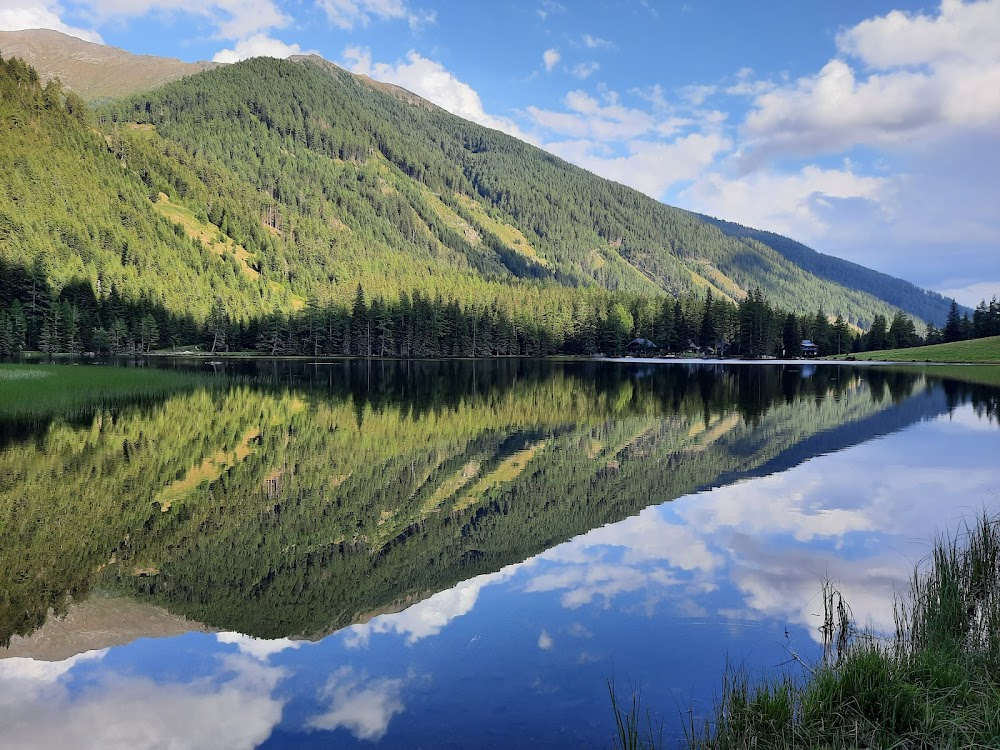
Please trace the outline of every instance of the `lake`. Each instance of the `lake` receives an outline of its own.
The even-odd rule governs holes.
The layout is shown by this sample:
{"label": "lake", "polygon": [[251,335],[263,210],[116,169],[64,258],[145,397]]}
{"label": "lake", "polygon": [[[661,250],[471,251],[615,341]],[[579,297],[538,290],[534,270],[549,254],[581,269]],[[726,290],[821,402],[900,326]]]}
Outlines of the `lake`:
{"label": "lake", "polygon": [[[607,683],[628,700],[635,689],[663,727],[666,745],[709,712],[728,662],[762,676],[821,659],[822,586],[828,580],[850,605],[855,622],[885,633],[893,628],[893,600],[939,532],[959,530],[963,518],[1000,507],[1000,389],[995,368],[830,365],[532,361],[420,362],[169,361],[160,365],[178,375],[177,384],[159,391],[31,409],[22,404],[0,408],[0,646],[0,747],[367,748],[609,748],[615,729]],[[39,380],[54,394],[68,387],[58,373]]]}

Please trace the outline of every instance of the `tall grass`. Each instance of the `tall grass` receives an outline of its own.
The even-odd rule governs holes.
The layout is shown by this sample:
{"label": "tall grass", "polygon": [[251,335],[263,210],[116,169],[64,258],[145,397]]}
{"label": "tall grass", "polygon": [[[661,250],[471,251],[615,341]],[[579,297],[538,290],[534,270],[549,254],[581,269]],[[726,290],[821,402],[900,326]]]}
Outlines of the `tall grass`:
{"label": "tall grass", "polygon": [[783,748],[1000,748],[1000,523],[984,514],[955,537],[939,537],[926,565],[915,570],[908,594],[896,602],[896,631],[894,637],[881,640],[853,629],[848,608],[830,591],[824,593],[827,615],[824,627],[827,658],[802,679],[786,675],[758,684],[743,670],[727,670],[718,706],[703,727],[690,727],[686,743],[689,748],[721,750]]}

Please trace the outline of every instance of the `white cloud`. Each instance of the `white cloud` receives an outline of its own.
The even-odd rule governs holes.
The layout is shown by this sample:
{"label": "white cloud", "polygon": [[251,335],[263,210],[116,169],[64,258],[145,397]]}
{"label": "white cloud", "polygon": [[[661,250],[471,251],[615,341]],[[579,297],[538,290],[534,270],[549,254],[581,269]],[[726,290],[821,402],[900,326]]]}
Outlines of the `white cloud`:
{"label": "white cloud", "polygon": [[683,88],[680,93],[683,99],[689,104],[694,107],[699,107],[711,96],[716,93],[717,87],[713,85],[690,85]]}
{"label": "white cloud", "polygon": [[483,588],[506,580],[512,576],[515,570],[526,563],[505,567],[495,573],[478,576],[458,584],[452,588],[435,594],[398,613],[377,616],[368,622],[351,626],[345,632],[345,642],[348,647],[366,645],[373,633],[394,633],[406,636],[407,643],[412,645],[418,641],[438,634],[453,620],[472,611]]}
{"label": "white cloud", "polygon": [[561,142],[547,144],[547,149],[599,175],[630,186],[654,198],[660,198],[667,189],[675,184],[695,179],[714,163],[718,156],[731,148],[731,142],[725,137],[716,133],[695,133],[667,142],[635,140],[625,144],[629,152],[626,156],[603,157],[594,153],[580,153],[578,148],[563,148]]}
{"label": "white cloud", "polygon": [[303,641],[295,641],[288,638],[284,638],[269,640],[256,638],[233,632],[216,633],[216,638],[220,643],[236,645],[240,653],[265,661],[271,656],[286,650],[299,648]]}
{"label": "white cloud", "polygon": [[536,124],[550,131],[557,136],[568,136],[574,138],[589,138],[602,141],[619,141],[638,137],[652,130],[656,124],[655,118],[645,111],[621,106],[615,97],[610,97],[607,103],[603,104],[589,94],[581,90],[573,90],[565,95],[564,102],[568,113],[528,106],[528,111]]}
{"label": "white cloud", "polygon": [[510,119],[488,114],[485,110],[479,94],[469,85],[459,79],[437,62],[423,57],[415,51],[409,51],[405,60],[392,64],[372,61],[370,51],[364,48],[352,46],[346,48],[343,54],[345,67],[355,73],[366,75],[377,80],[401,86],[425,98],[452,113],[481,125],[505,132],[515,137],[528,141],[533,140]]}
{"label": "white cloud", "polygon": [[186,0],[82,0],[81,6],[88,9],[99,23],[145,17],[151,13],[193,15],[201,17],[216,27],[217,35],[224,39],[244,39],[264,30],[286,27],[293,19],[280,9],[274,0],[208,0],[204,3],[193,4]]}
{"label": "white cloud", "polygon": [[48,1],[32,2],[26,0],[3,0],[0,4],[0,30],[13,31],[41,28],[55,30],[91,42],[103,44],[103,39],[96,31],[71,26],[60,20],[64,10],[59,4]]}
{"label": "white cloud", "polygon": [[[221,747],[250,750],[265,741],[282,717],[283,701],[272,698],[271,693],[286,673],[245,658],[235,656],[220,661],[220,674],[191,684],[160,683],[144,678],[120,678],[101,674],[69,689],[64,678],[65,672],[46,685],[25,677],[0,681],[0,719],[4,728],[0,745],[11,748],[32,747],[72,747],[84,750],[115,747],[178,747],[209,750]],[[79,663],[79,657],[73,657],[71,667]]]}
{"label": "white cloud", "polygon": [[320,699],[330,704],[325,712],[308,720],[307,727],[315,729],[332,730],[341,727],[348,729],[358,740],[378,741],[384,736],[392,717],[406,709],[400,697],[405,683],[404,679],[370,679],[357,676],[351,668],[345,667],[334,672],[320,694]]}
{"label": "white cloud", "polygon": [[547,72],[551,72],[561,59],[561,55],[557,48],[551,48],[546,50],[545,50],[542,56],[544,65]]}
{"label": "white cloud", "polygon": [[541,18],[542,21],[546,21],[550,16],[565,13],[567,9],[566,6],[556,0],[542,0],[539,6],[536,10],[537,15]]}
{"label": "white cloud", "polygon": [[987,64],[995,62],[1000,54],[997,49],[997,31],[1000,26],[1000,4],[993,0],[966,2],[959,0],[942,0],[937,17],[920,13],[910,14],[896,10],[884,16],[867,20],[841,33],[836,40],[840,50],[861,60],[867,65],[877,69],[947,63],[958,60],[978,60]]}
{"label": "white cloud", "polygon": [[551,650],[554,646],[554,641],[547,631],[543,629],[540,634],[537,643],[538,648],[542,650]]}
{"label": "white cloud", "polygon": [[100,661],[107,653],[109,649],[102,649],[85,652],[60,661],[44,661],[26,657],[13,657],[0,660],[0,679],[7,681],[13,681],[38,685],[53,683],[57,681],[79,663],[90,661]]}
{"label": "white cloud", "polygon": [[412,28],[435,22],[435,13],[412,10],[404,0],[317,0],[317,5],[324,10],[331,23],[340,28],[350,30],[357,26],[367,26],[373,19],[381,21],[406,20]]}
{"label": "white cloud", "polygon": [[988,302],[994,297],[1000,298],[1000,278],[992,281],[984,281],[977,279],[970,279],[959,282],[959,286],[947,286],[939,291],[944,295],[953,298],[960,303],[970,307],[974,307],[984,300]]}
{"label": "white cloud", "polygon": [[[696,583],[711,578],[724,559],[683,526],[667,522],[658,508],[647,508],[635,517],[591,531],[570,542],[539,555],[540,566],[525,586],[525,592],[533,593],[562,591],[561,603],[566,608],[575,609],[599,600],[604,607],[610,607],[615,598],[627,593],[682,584],[677,571],[693,572]],[[544,648],[540,637],[539,647]]]}
{"label": "white cloud", "polygon": [[311,54],[315,52],[304,52],[298,44],[287,44],[262,33],[237,42],[232,49],[224,49],[215,54],[212,61],[220,63],[233,63],[253,57],[268,57],[284,59],[294,55]]}
{"label": "white cloud", "polygon": [[582,41],[586,48],[591,49],[613,48],[614,44],[608,40],[588,34],[583,34]]}
{"label": "white cloud", "polygon": [[572,75],[577,78],[583,80],[588,78],[600,68],[599,63],[593,61],[577,63],[571,70]]}
{"label": "white cloud", "polygon": [[838,35],[838,47],[846,58],[854,58],[866,68],[861,74],[844,58],[831,59],[818,73],[758,95],[743,127],[755,150],[763,157],[785,153],[810,154],[821,152],[837,152],[857,144],[892,146],[941,127],[996,128],[1000,123],[1000,17],[1000,0],[964,3],[959,0],[944,0],[937,16],[907,15],[898,11],[862,22]]}
{"label": "white cloud", "polygon": [[890,201],[891,186],[887,178],[858,175],[847,167],[840,169],[824,169],[814,166],[807,166],[791,173],[763,170],[736,177],[714,172],[703,177],[681,194],[681,202],[688,208],[749,226],[760,227],[807,242],[821,243],[833,228],[838,202],[864,202],[872,212],[879,214]]}

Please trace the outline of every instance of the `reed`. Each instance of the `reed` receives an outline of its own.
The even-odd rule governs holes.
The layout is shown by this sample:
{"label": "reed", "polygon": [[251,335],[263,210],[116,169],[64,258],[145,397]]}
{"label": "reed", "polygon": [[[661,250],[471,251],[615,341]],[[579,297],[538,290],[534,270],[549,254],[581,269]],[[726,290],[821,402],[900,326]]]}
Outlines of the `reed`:
{"label": "reed", "polygon": [[[745,667],[726,666],[720,695],[709,717],[700,725],[688,714],[681,745],[695,750],[777,750],[783,748],[821,748],[831,750],[854,748],[1000,748],[1000,521],[984,512],[956,535],[936,538],[930,557],[915,569],[908,591],[895,602],[895,634],[885,638],[856,628],[848,605],[830,585],[824,586],[823,659],[795,674],[788,672],[754,680]],[[621,706],[612,685],[611,695],[616,717],[616,748],[661,748],[663,739],[641,731],[643,714],[637,694],[629,706]]]}
{"label": "reed", "polygon": [[954,537],[938,537],[927,563],[915,571],[907,594],[896,602],[895,636],[885,639],[854,628],[848,607],[832,589],[825,590],[826,616],[822,629],[826,646],[824,659],[801,678],[785,675],[755,684],[744,670],[726,670],[721,697],[706,724],[687,732],[685,744],[690,748],[720,750],[751,748],[901,748],[1000,747],[1000,521],[983,514]]}

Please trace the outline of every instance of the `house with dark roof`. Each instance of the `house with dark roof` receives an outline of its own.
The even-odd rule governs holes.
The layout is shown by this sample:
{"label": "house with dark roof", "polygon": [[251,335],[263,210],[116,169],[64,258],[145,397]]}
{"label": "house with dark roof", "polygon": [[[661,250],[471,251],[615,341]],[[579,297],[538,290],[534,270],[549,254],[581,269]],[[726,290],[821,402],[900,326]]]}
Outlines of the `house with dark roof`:
{"label": "house with dark roof", "polygon": [[628,353],[651,353],[655,351],[659,348],[652,340],[640,337],[634,339],[627,344],[625,348]]}

